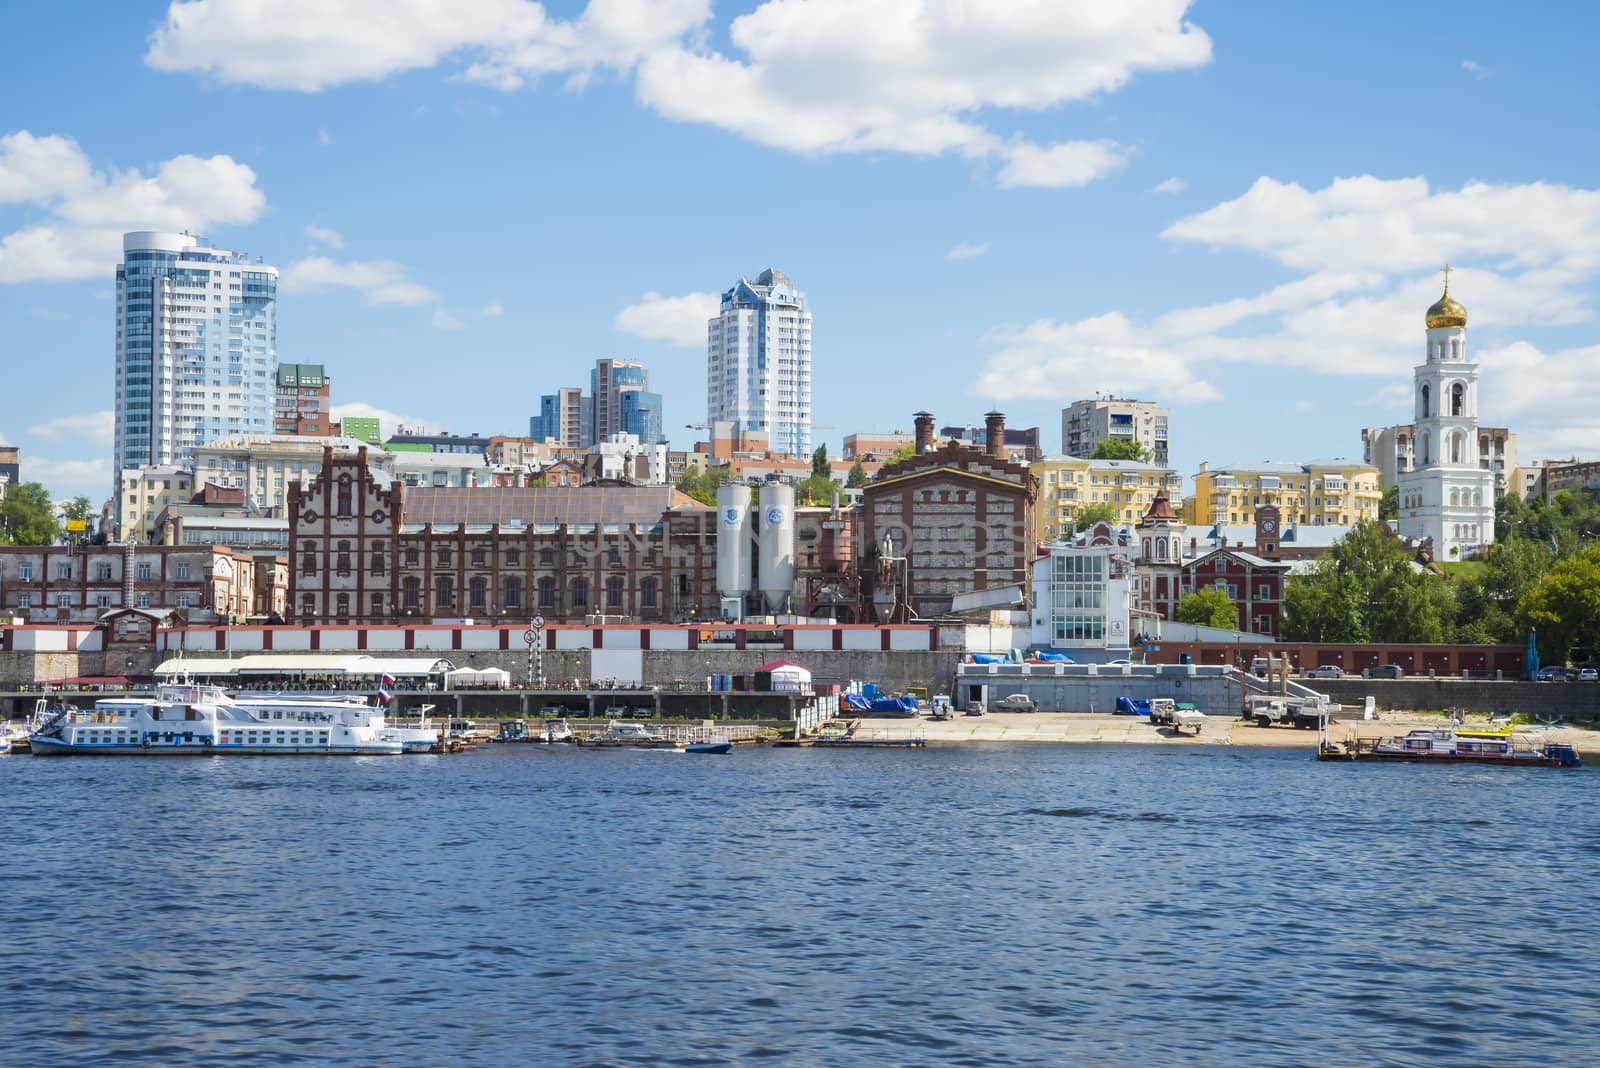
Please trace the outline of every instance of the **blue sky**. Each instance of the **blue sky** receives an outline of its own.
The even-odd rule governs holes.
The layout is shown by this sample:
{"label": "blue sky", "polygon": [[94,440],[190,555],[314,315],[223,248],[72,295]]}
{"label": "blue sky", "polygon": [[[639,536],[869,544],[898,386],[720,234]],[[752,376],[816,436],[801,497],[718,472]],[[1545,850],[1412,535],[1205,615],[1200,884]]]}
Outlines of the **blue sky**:
{"label": "blue sky", "polygon": [[749,1],[623,0],[537,5],[524,0],[284,0],[98,5],[93,21],[61,4],[9,12],[7,64],[0,68],[0,439],[23,447],[24,473],[61,494],[109,492],[113,362],[112,283],[122,229],[188,228],[280,267],[279,360],[327,364],[336,399],[463,433],[524,433],[540,393],[585,382],[596,357],[637,357],[648,364],[681,448],[704,415],[703,318],[712,295],[771,264],[788,272],[813,303],[817,437],[910,427],[910,412],[927,407],[943,422],[976,422],[993,405],[1058,449],[1060,407],[1103,390],[1171,404],[1176,466],[1360,454],[1360,427],[1401,421],[1439,266],[1448,259],[1483,375],[1482,420],[1519,431],[1522,458],[1593,454],[1600,418],[1589,396],[1600,359],[1593,309],[1600,248],[1592,8],[1458,3],[1301,5],[1130,0],[1119,5],[879,3]]}

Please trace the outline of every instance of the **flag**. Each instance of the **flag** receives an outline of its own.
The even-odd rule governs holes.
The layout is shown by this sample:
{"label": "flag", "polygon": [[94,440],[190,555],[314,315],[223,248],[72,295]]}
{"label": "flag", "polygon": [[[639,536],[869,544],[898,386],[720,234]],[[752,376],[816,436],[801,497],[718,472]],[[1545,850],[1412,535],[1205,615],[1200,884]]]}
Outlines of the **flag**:
{"label": "flag", "polygon": [[386,672],[381,676],[378,697],[382,703],[387,704],[392,700],[393,695],[393,691],[396,681],[395,677],[391,674]]}

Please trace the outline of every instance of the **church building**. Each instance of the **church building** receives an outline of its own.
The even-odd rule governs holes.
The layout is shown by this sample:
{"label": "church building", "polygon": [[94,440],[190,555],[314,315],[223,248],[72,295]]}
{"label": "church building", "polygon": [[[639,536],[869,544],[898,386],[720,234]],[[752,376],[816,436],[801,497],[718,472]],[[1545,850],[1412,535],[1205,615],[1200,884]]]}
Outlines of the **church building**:
{"label": "church building", "polygon": [[1444,293],[1426,312],[1427,359],[1414,370],[1415,438],[1415,465],[1398,475],[1399,534],[1412,540],[1431,539],[1434,560],[1449,561],[1475,557],[1494,540],[1495,480],[1485,457],[1480,456],[1477,365],[1466,361],[1466,310],[1449,295],[1447,266]]}

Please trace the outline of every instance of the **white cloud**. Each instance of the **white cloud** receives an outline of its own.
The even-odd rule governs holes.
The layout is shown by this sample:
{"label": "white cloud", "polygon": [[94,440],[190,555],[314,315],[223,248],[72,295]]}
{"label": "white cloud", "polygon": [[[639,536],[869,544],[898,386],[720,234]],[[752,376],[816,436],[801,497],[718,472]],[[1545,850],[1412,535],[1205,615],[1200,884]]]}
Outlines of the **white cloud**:
{"label": "white cloud", "polygon": [[1479,80],[1483,80],[1487,78],[1492,74],[1491,70],[1469,58],[1463,60],[1461,65],[1463,70],[1470,74],[1475,78]]}
{"label": "white cloud", "polygon": [[945,259],[950,260],[962,260],[984,256],[989,250],[990,246],[988,242],[974,243],[963,241],[952,247],[946,254]]}
{"label": "white cloud", "polygon": [[323,256],[311,256],[292,262],[281,272],[279,289],[286,293],[311,293],[331,286],[355,289],[361,292],[366,303],[373,305],[397,304],[414,305],[434,303],[440,298],[434,291],[408,278],[403,267],[390,261],[352,261],[338,262]]}
{"label": "white cloud", "polygon": [[554,18],[532,0],[343,0],[279,0],[271,5],[175,0],[150,39],[145,61],[156,69],[205,73],[224,83],[308,92],[454,61],[466,64],[461,76],[509,91],[555,73],[576,90],[598,71],[632,74],[638,102],[671,119],[714,125],[764,145],[807,154],[890,150],[921,155],[955,154],[997,164],[999,185],[1062,188],[1081,185],[1121,168],[1129,150],[1113,142],[1088,139],[1041,145],[996,133],[986,112],[1046,110],[1117,91],[1138,73],[1195,68],[1211,61],[1211,39],[1185,18],[1190,0],[1123,0],[1115,5],[1064,5],[1013,0],[963,5],[935,0],[886,0],[871,7],[871,32],[864,32],[859,0],[766,0],[725,26],[731,54],[714,50],[711,0],[593,0],[572,20]]}
{"label": "white cloud", "polygon": [[27,481],[39,482],[49,491],[53,500],[68,500],[79,495],[87,496],[96,506],[110,494],[114,485],[111,460],[107,458],[87,460],[57,460],[35,455],[24,457],[23,476]]}
{"label": "white cloud", "polygon": [[1163,180],[1154,187],[1153,192],[1164,194],[1177,194],[1187,190],[1187,183],[1181,178],[1174,176]]}
{"label": "white cloud", "polygon": [[483,317],[498,317],[504,315],[504,307],[498,302],[492,302],[480,308],[479,315]]}
{"label": "white cloud", "polygon": [[111,409],[88,414],[61,417],[26,428],[28,434],[51,440],[66,439],[97,446],[109,446],[114,439],[115,414]]}
{"label": "white cloud", "polygon": [[[1294,272],[1292,279],[1259,292],[1200,306],[1180,306],[1137,319],[1117,310],[1069,322],[1050,319],[990,331],[982,340],[994,348],[980,374],[976,392],[999,399],[1024,396],[1079,397],[1094,389],[1149,391],[1175,400],[1214,396],[1216,368],[1238,364],[1370,377],[1373,404],[1404,409],[1411,368],[1420,358],[1424,311],[1440,294],[1438,267],[1446,258],[1460,266],[1451,275],[1451,292],[1467,306],[1477,337],[1514,338],[1518,329],[1592,323],[1594,282],[1600,275],[1600,191],[1547,184],[1495,185],[1471,181],[1458,190],[1433,190],[1423,178],[1388,180],[1365,176],[1334,181],[1317,190],[1262,177],[1242,196],[1172,223],[1161,235],[1175,246],[1196,244],[1227,253],[1254,252]],[[1600,435],[1600,412],[1590,400],[1600,345],[1546,353],[1524,341],[1496,341],[1497,349],[1473,353],[1483,370],[1483,421],[1516,427],[1530,445],[1524,454],[1590,452]]]}
{"label": "white cloud", "polygon": [[316,136],[318,144],[322,146],[330,146],[333,142],[333,138],[330,132],[324,128],[318,128]]}
{"label": "white cloud", "polygon": [[103,276],[120,257],[122,232],[137,230],[204,230],[217,223],[250,223],[260,217],[266,205],[252,169],[222,154],[205,159],[184,154],[158,164],[152,176],[133,169],[109,174],[94,170],[77,141],[61,135],[35,136],[26,130],[0,136],[0,203],[22,203],[45,213],[45,218],[0,237],[0,282],[79,280]]}
{"label": "white cloud", "polygon": [[314,247],[319,245],[334,249],[341,249],[345,248],[345,242],[341,234],[334,230],[311,224],[307,224],[304,228],[305,235],[309,243]]}
{"label": "white cloud", "polygon": [[442,429],[440,425],[420,418],[402,415],[393,411],[362,402],[347,402],[333,405],[330,410],[333,417],[342,420],[349,417],[378,419],[380,431],[385,439],[399,432],[399,427],[403,426],[411,433],[437,433]]}
{"label": "white cloud", "polygon": [[430,323],[435,329],[446,330],[461,330],[461,324],[458,318],[441,306],[435,306]]}
{"label": "white cloud", "polygon": [[717,314],[721,302],[718,293],[696,292],[676,297],[667,297],[655,292],[646,292],[638,302],[619,312],[613,326],[618,331],[683,347],[697,347],[706,345],[708,320]]}

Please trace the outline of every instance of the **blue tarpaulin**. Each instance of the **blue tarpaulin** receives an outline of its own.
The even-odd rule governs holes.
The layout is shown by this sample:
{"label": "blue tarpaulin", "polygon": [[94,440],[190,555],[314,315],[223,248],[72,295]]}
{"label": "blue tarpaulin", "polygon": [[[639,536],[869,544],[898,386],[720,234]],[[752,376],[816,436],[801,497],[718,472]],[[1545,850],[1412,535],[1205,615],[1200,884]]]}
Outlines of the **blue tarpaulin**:
{"label": "blue tarpaulin", "polygon": [[1121,714],[1126,714],[1148,716],[1151,710],[1151,703],[1149,699],[1137,699],[1126,696],[1119,696],[1116,700],[1116,713]]}
{"label": "blue tarpaulin", "polygon": [[978,664],[1004,664],[1009,662],[1007,657],[1003,655],[973,653],[969,655],[973,663]]}

